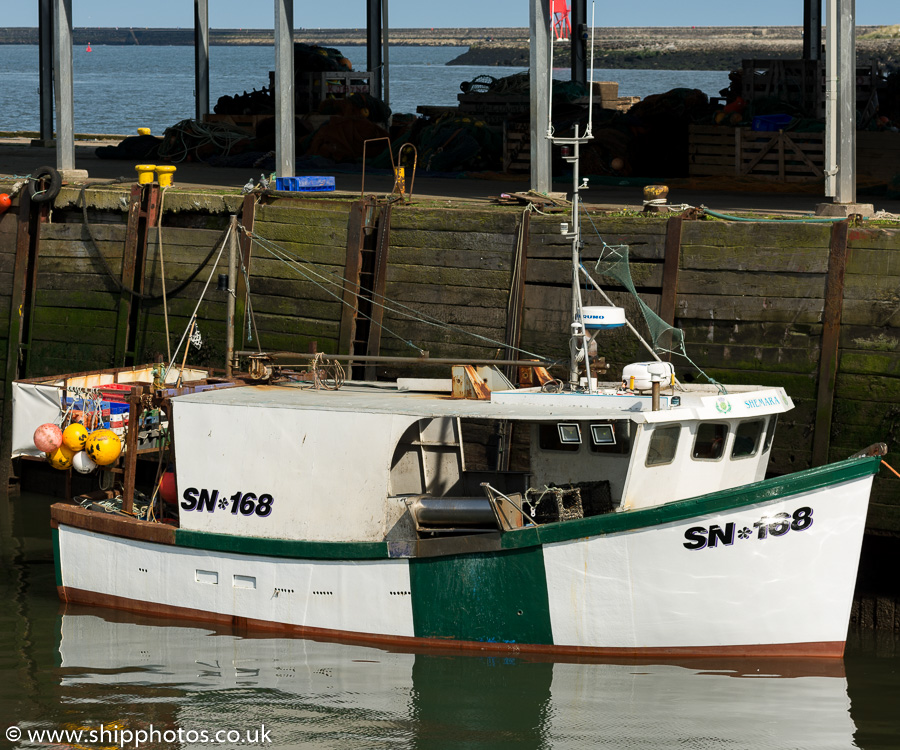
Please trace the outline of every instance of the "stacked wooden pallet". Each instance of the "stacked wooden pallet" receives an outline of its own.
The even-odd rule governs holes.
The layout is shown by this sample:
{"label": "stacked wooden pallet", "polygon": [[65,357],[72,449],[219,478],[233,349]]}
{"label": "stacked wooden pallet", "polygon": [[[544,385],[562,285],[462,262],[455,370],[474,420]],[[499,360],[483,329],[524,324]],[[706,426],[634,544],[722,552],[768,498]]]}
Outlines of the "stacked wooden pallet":
{"label": "stacked wooden pallet", "polygon": [[824,176],[824,132],[753,131],[748,128],[734,128],[718,126],[703,126],[691,125],[689,133],[689,175],[694,176],[751,176],[769,180],[802,182],[821,180]]}

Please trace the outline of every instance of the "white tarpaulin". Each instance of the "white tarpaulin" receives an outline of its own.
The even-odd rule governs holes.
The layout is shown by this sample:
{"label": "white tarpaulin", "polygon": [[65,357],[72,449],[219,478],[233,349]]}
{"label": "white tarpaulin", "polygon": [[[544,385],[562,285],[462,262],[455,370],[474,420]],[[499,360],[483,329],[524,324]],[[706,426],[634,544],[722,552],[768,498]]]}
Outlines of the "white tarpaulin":
{"label": "white tarpaulin", "polygon": [[60,408],[60,388],[54,385],[13,382],[12,386],[13,412],[12,439],[12,457],[27,455],[40,457],[44,454],[35,447],[33,437],[35,429],[42,424],[58,422],[61,415]]}

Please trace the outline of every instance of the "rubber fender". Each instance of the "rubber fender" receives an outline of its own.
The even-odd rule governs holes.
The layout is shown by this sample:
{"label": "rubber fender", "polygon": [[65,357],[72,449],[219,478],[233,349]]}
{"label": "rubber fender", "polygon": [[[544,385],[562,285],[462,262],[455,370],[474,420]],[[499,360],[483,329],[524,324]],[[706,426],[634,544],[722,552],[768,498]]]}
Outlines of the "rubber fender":
{"label": "rubber fender", "polygon": [[[47,166],[43,166],[32,172],[28,185],[29,197],[33,203],[43,203],[53,201],[59,193],[62,183],[61,174],[53,167]],[[46,190],[40,191],[36,189],[36,182],[49,177],[50,183]]]}

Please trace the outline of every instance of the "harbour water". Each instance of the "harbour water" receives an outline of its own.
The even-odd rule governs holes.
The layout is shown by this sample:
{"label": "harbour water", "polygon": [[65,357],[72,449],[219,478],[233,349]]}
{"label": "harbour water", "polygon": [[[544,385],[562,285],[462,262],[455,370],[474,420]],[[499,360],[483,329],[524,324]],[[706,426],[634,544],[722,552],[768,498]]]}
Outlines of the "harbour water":
{"label": "harbour water", "polygon": [[[150,127],[155,134],[161,134],[165,128],[194,115],[194,64],[192,47],[92,46],[90,53],[83,47],[74,49],[75,132],[84,133],[134,134],[137,127]],[[504,67],[446,66],[465,49],[456,47],[397,47],[390,50],[389,100],[393,112],[414,113],[418,105],[455,106],[460,83],[484,74],[499,78],[522,72],[524,68]],[[0,131],[36,131],[39,127],[39,59],[37,46],[0,45]],[[268,86],[268,72],[274,69],[274,47],[213,46],[210,50],[210,98],[213,105],[222,95],[234,95]],[[726,71],[595,70],[594,80],[619,81],[619,95],[644,97],[679,87],[698,88],[713,97],[729,84]],[[347,47],[342,49],[357,71],[365,69],[365,47]],[[567,79],[568,70],[558,70],[556,78]]]}
{"label": "harbour water", "polygon": [[[399,748],[411,750],[525,748],[708,748],[810,750],[897,748],[900,743],[900,644],[893,634],[855,633],[845,660],[783,660],[564,662],[451,653],[417,653],[258,635],[183,621],[162,621],[106,609],[66,606],[57,600],[49,525],[49,496],[23,495],[10,502],[10,517],[0,514],[0,730],[10,740],[5,747],[206,748]],[[115,569],[115,561],[98,559],[89,563]]]}

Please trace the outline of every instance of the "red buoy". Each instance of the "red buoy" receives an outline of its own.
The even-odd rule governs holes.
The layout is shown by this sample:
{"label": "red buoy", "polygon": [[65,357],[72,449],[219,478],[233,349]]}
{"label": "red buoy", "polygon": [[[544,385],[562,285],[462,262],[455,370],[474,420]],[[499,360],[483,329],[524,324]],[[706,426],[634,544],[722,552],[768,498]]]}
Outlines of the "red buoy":
{"label": "red buoy", "polygon": [[0,214],[2,214],[10,207],[12,202],[10,196],[5,193],[0,193]]}
{"label": "red buoy", "polygon": [[89,43],[86,49],[87,52],[91,52],[92,50],[90,43]]}
{"label": "red buoy", "polygon": [[175,472],[171,471],[166,471],[162,477],[159,488],[159,493],[164,502],[171,505],[177,504],[177,493]]}

